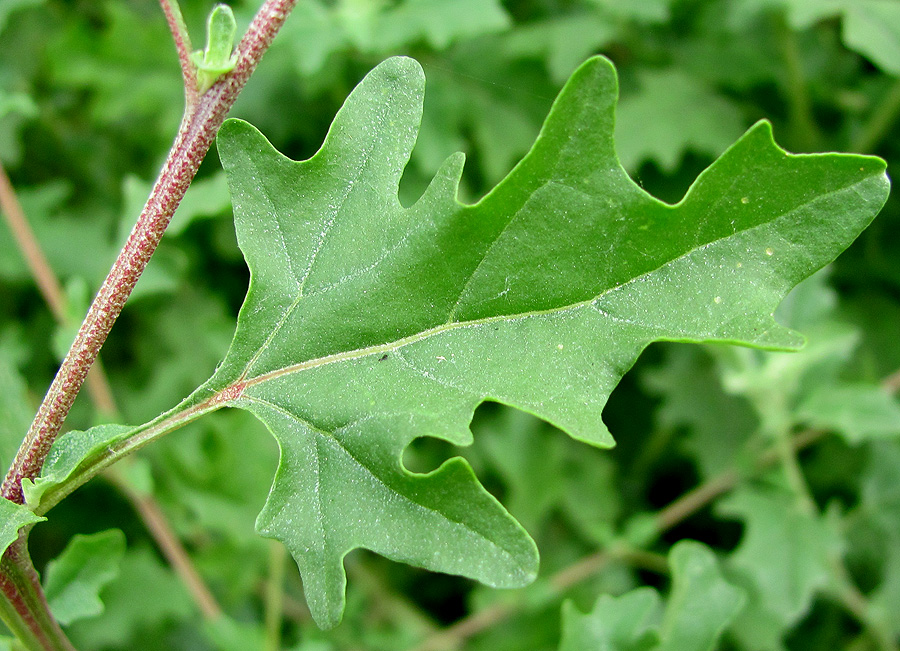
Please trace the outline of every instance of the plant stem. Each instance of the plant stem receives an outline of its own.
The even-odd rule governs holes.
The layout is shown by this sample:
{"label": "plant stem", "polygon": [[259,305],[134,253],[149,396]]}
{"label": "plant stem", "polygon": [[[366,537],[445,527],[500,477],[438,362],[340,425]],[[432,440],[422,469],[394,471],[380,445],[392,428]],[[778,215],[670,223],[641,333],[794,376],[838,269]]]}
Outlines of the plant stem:
{"label": "plant stem", "polygon": [[189,33],[187,29],[177,0],[160,0],[160,4],[169,26],[178,55],[184,82],[186,106],[186,115],[191,114],[199,99],[199,95],[195,67],[191,60],[192,45]]}
{"label": "plant stem", "polygon": [[75,651],[51,613],[42,589],[39,578],[28,555],[27,544],[27,533],[23,530],[16,541],[7,549],[0,560],[0,586],[4,599],[0,599],[3,605],[0,609],[4,622],[29,651]]}
{"label": "plant stem", "polygon": [[21,479],[36,477],[100,349],[138,279],[156,248],[173,214],[200,165],[227,113],[297,0],[267,0],[252,22],[237,48],[237,64],[231,73],[225,75],[200,98],[195,110],[187,113],[169,155],[131,234],[99,291],[64,361],[50,387],[2,485],[2,496],[18,503],[23,503]]}
{"label": "plant stem", "polygon": [[150,443],[206,414],[224,407],[239,394],[239,390],[231,387],[199,403],[187,405],[188,401],[148,423],[135,428],[134,432],[119,443],[109,446],[103,454],[97,456],[82,466],[65,481],[51,487],[42,495],[40,504],[31,509],[38,515],[43,515],[79,487],[116,462]]}
{"label": "plant stem", "polygon": [[[24,258],[38,289],[58,323],[66,323],[69,319],[66,296],[59,281],[53,271],[30,225],[4,168],[0,161],[0,206],[18,247]],[[109,415],[116,411],[112,393],[99,358],[87,376],[87,388],[94,403],[102,414]]]}
{"label": "plant stem", "polygon": [[281,630],[283,618],[284,584],[288,554],[283,544],[272,539],[269,543],[269,575],[266,582],[265,598],[264,602],[265,606],[265,651],[278,651],[281,647]]}
{"label": "plant stem", "polygon": [[[166,519],[159,505],[151,495],[141,495],[114,467],[106,470],[107,478],[131,504],[156,543],[187,588],[205,617],[217,618],[222,610],[192,564],[189,556]],[[71,325],[71,316],[66,307],[66,298],[61,289],[61,285],[31,228],[26,215],[19,202],[13,187],[0,163],[0,204],[6,215],[18,245],[24,257],[45,301],[59,324],[63,326]],[[87,388],[91,399],[101,416],[114,421],[118,419],[118,408],[98,358],[87,377]]]}
{"label": "plant stem", "polygon": [[[22,479],[38,475],[70,409],[115,321],[153,253],[228,112],[295,4],[297,0],[266,0],[238,45],[236,65],[192,105],[190,88],[196,83],[186,72],[184,57],[189,45],[177,5],[161,0],[178,48],[185,81],[187,104],[181,126],[161,172],[129,237],[93,302],[17,453],[0,489],[3,498],[23,504]],[[30,649],[45,651],[74,651],[50,612],[37,575],[27,551],[27,530],[23,530],[16,542],[7,549],[0,561],[0,587],[7,602],[0,611],[9,621],[10,629],[21,635],[20,642]]]}
{"label": "plant stem", "polygon": [[896,79],[892,84],[885,96],[880,102],[865,124],[863,129],[851,144],[851,150],[860,153],[872,153],[900,115],[900,79]]}
{"label": "plant stem", "polygon": [[819,140],[819,134],[813,114],[795,31],[788,24],[784,11],[775,15],[775,28],[787,76],[785,90],[788,101],[789,118],[798,148],[804,151],[813,151]]}
{"label": "plant stem", "polygon": [[158,502],[150,495],[143,495],[133,488],[123,476],[117,472],[118,467],[108,468],[104,476],[125,496],[137,513],[158,547],[182,582],[197,605],[204,618],[212,620],[221,616],[222,610],[212,593],[192,563],[190,557],[165,516]]}

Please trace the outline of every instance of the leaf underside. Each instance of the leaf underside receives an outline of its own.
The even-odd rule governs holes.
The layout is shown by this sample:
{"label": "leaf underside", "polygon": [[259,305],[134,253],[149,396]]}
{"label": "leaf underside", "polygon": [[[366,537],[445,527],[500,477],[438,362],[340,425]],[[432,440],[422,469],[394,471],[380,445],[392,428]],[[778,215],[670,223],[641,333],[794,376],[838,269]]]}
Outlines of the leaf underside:
{"label": "leaf underside", "polygon": [[234,202],[238,239],[251,271],[250,287],[227,359],[197,396],[238,387],[240,395],[229,404],[250,410],[270,428],[281,448],[280,467],[256,528],[263,535],[283,541],[298,562],[312,614],[324,627],[336,624],[342,614],[345,582],[342,557],[357,547],[433,570],[464,575],[494,586],[522,586],[535,576],[538,554],[526,533],[478,483],[466,462],[454,458],[429,475],[411,474],[400,463],[403,450],[415,437],[434,436],[462,446],[472,441],[468,425],[477,404],[490,399],[532,412],[580,440],[600,446],[613,445],[600,416],[607,397],[646,345],[656,340],[733,342],[778,349],[797,348],[803,338],[773,322],[774,308],[795,284],[836,257],[876,215],[889,189],[881,160],[845,155],[792,156],[775,146],[768,123],[758,123],[698,179],[682,202],[672,207],[649,196],[628,177],[616,158],[612,136],[618,84],[612,64],[601,57],[590,60],[574,74],[555,103],[534,148],[503,182],[474,206],[456,201],[464,156],[450,156],[420,200],[406,209],[398,200],[398,183],[413,147],[421,117],[424,77],[417,62],[395,57],[381,64],[362,81],[338,114],[319,153],[300,163],[283,157],[249,124],[229,120],[219,134],[219,149]]}
{"label": "leaf underside", "polygon": [[608,447],[614,444],[600,417],[609,393],[652,341],[727,342],[784,350],[802,346],[803,338],[773,321],[774,308],[794,285],[835,258],[864,229],[884,203],[889,188],[882,160],[854,155],[789,155],[774,143],[768,123],[756,125],[699,177],[682,202],[670,206],[649,196],[629,178],[617,160],[612,139],[618,82],[611,62],[594,57],[575,72],[556,101],[530,154],[492,191],[474,206],[459,203],[456,194],[465,158],[459,153],[446,160],[423,196],[408,209],[398,201],[398,186],[421,120],[424,76],[416,61],[398,56],[381,64],[360,83],[340,110],[320,151],[306,162],[284,158],[250,124],[230,119],[219,132],[218,147],[233,199],[238,240],[252,275],[230,350],[215,375],[184,404],[210,400],[249,410],[266,424],[280,444],[281,462],[256,530],[285,543],[299,566],[311,612],[320,626],[335,626],[343,612],[345,580],[342,558],[353,549],[366,548],[392,559],[502,587],[524,586],[537,574],[537,550],[527,533],[478,482],[465,460],[452,459],[430,474],[412,474],[400,463],[403,450],[417,437],[432,436],[463,446],[471,442],[470,419],[479,403],[491,399],[533,413],[585,443]]}

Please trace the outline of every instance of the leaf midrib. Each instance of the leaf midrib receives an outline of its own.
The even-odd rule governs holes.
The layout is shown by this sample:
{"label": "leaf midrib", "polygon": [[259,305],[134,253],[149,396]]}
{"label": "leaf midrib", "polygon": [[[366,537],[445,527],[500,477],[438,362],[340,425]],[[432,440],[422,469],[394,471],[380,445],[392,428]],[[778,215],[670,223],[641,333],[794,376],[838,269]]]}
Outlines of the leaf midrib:
{"label": "leaf midrib", "polygon": [[528,318],[559,314],[585,307],[597,301],[606,295],[638,280],[654,274],[665,267],[698,251],[735,236],[769,226],[785,219],[797,212],[837,194],[856,190],[858,186],[871,182],[873,177],[866,177],[853,183],[819,195],[797,206],[773,219],[701,244],[661,264],[657,267],[617,285],[611,286],[600,293],[585,300],[563,306],[508,315],[500,315],[459,322],[445,323],[391,342],[340,352],[273,370],[243,381],[244,389],[288,375],[305,371],[330,364],[359,359],[373,355],[387,353],[446,332],[464,328],[477,327],[499,322],[510,322]]}

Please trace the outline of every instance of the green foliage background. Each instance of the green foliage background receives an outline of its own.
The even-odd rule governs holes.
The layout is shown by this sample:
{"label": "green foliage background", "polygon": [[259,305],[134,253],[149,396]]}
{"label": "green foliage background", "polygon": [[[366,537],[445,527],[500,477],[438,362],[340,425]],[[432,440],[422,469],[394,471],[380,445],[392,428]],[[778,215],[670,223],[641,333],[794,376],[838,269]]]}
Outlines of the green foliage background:
{"label": "green foliage background", "polygon": [[[584,649],[608,641],[612,649],[710,649],[680,638],[684,613],[723,611],[708,635],[722,649],[896,648],[900,615],[900,405],[882,383],[900,368],[900,213],[893,198],[868,231],[827,271],[803,285],[783,306],[779,319],[809,336],[809,347],[799,355],[669,344],[650,347],[613,395],[604,416],[619,445],[612,451],[591,450],[527,415],[491,404],[481,407],[473,420],[474,446],[459,449],[432,439],[417,440],[403,457],[410,470],[427,472],[454,454],[468,458],[479,477],[536,539],[542,557],[539,581],[523,591],[497,591],[357,552],[348,557],[348,607],[340,627],[321,633],[311,621],[292,565],[285,580],[284,647],[301,651],[412,649],[462,617],[484,611],[503,614],[455,648],[503,650]],[[616,63],[622,88],[616,135],[620,160],[644,188],[661,199],[676,202],[701,170],[761,117],[772,120],[777,142],[792,151],[865,151],[900,160],[900,3],[890,0],[302,0],[231,114],[254,123],[284,154],[299,160],[316,152],[337,109],[364,73],[388,55],[409,54],[423,63],[428,80],[423,127],[401,186],[403,204],[412,204],[445,157],[457,150],[467,153],[462,200],[475,200],[500,180],[529,148],[560,86],[588,55],[602,52]],[[6,0],[0,7],[0,155],[52,265],[64,282],[78,320],[136,216],[180,120],[183,100],[176,55],[158,5],[150,0]],[[128,542],[117,573],[104,566],[87,579],[106,606],[99,616],[90,594],[64,615],[79,649],[264,649],[263,593],[284,557],[252,530],[278,460],[275,442],[254,418],[236,410],[213,415],[142,451],[127,472],[158,499],[229,618],[206,624],[123,497],[98,479],[58,506],[32,534],[33,556],[42,571],[73,537],[120,528]],[[176,403],[209,377],[228,346],[247,281],[218,159],[211,153],[102,354],[121,413],[118,422],[141,423]],[[50,379],[72,333],[54,326],[4,225],[0,230],[0,451],[8,461]],[[657,515],[691,488],[729,475],[729,488],[672,528],[657,532]],[[826,432],[798,454],[802,483],[778,462],[760,471],[756,460],[785,436],[811,428]],[[74,601],[66,592],[64,560],[85,552],[70,548],[46,573],[61,603]],[[560,573],[603,549],[605,553],[573,587],[557,591]],[[201,42],[208,3],[187,0],[182,7],[196,43]],[[80,429],[104,420],[82,395],[67,424]],[[116,558],[123,553],[116,533],[84,538]],[[682,577],[709,574],[719,598],[703,602],[704,591]],[[234,2],[240,30],[258,7],[255,2]]]}

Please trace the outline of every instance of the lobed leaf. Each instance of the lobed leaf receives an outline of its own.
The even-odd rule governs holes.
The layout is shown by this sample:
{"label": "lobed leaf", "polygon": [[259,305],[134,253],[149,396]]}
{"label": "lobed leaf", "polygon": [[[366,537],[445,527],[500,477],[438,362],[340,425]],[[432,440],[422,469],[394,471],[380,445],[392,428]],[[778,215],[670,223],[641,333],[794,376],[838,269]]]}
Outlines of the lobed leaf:
{"label": "lobed leaf", "polygon": [[27,526],[46,520],[46,518],[36,515],[27,507],[10,501],[5,499],[0,499],[0,549],[2,554],[18,538],[19,530]]}
{"label": "lobed leaf", "polygon": [[770,612],[782,631],[797,621],[810,609],[815,593],[827,584],[834,559],[839,557],[842,545],[841,538],[825,517],[806,513],[799,506],[795,497],[787,491],[755,489],[747,487],[719,501],[718,507],[722,513],[738,517],[745,522],[745,533],[739,546],[729,559],[730,566],[745,577],[763,602],[763,610]]}
{"label": "lobed leaf", "polygon": [[347,99],[320,151],[308,161],[294,162],[277,153],[259,132],[241,121],[225,123],[218,144],[234,201],[238,239],[251,271],[251,282],[232,345],[221,367],[193,400],[219,395],[225,403],[252,411],[273,431],[281,450],[281,462],[267,502],[256,524],[260,534],[281,540],[297,559],[313,615],[321,625],[336,625],[343,607],[343,556],[358,547],[434,570],[465,575],[495,586],[519,586],[534,577],[538,555],[527,535],[478,483],[465,461],[452,459],[430,474],[410,474],[399,461],[403,450],[415,437],[434,436],[462,446],[471,440],[468,424],[475,406],[488,398],[534,413],[580,440],[604,447],[613,443],[600,418],[608,395],[645,346],[654,340],[734,342],[784,350],[800,347],[803,337],[775,323],[772,312],[791,287],[838,255],[878,212],[889,190],[882,160],[837,154],[793,156],[775,146],[768,123],[758,123],[701,176],[679,204],[669,206],[649,196],[628,177],[616,158],[612,138],[617,85],[613,65],[600,57],[587,62],[573,76],[557,100],[533,149],[502,183],[476,205],[462,205],[455,199],[464,158],[450,156],[420,200],[407,209],[396,195],[420,122],[424,80],[420,67],[411,59],[393,58],[378,66]]}
{"label": "lobed leaf", "polygon": [[563,605],[563,637],[559,651],[581,651],[587,649],[602,649],[612,651],[709,651],[714,648],[724,629],[744,605],[743,592],[725,580],[712,551],[705,545],[692,541],[682,541],[674,546],[669,555],[673,582],[672,591],[659,624],[659,596],[653,588],[639,588],[615,598],[605,595],[600,597],[591,613],[581,614],[568,602]]}
{"label": "lobed leaf", "polygon": [[744,592],[724,579],[713,552],[706,546],[693,541],[681,541],[673,547],[669,556],[673,577],[673,588],[661,627],[662,643],[658,651],[710,651],[715,648],[719,637],[725,628],[740,610],[745,602]]}
{"label": "lobed leaf", "polygon": [[113,529],[90,535],[76,535],[58,557],[48,563],[45,573],[44,582],[45,593],[52,611],[57,620],[64,625],[102,613],[105,607],[99,596],[100,590],[117,577],[120,563],[125,553],[125,536],[121,530]]}
{"label": "lobed leaf", "polygon": [[638,588],[619,597],[601,595],[590,614],[581,614],[570,601],[563,604],[562,619],[563,636],[558,651],[582,651],[586,649],[605,649],[611,651],[651,651],[659,647],[659,634],[651,625],[660,601],[658,593],[653,588]]}

